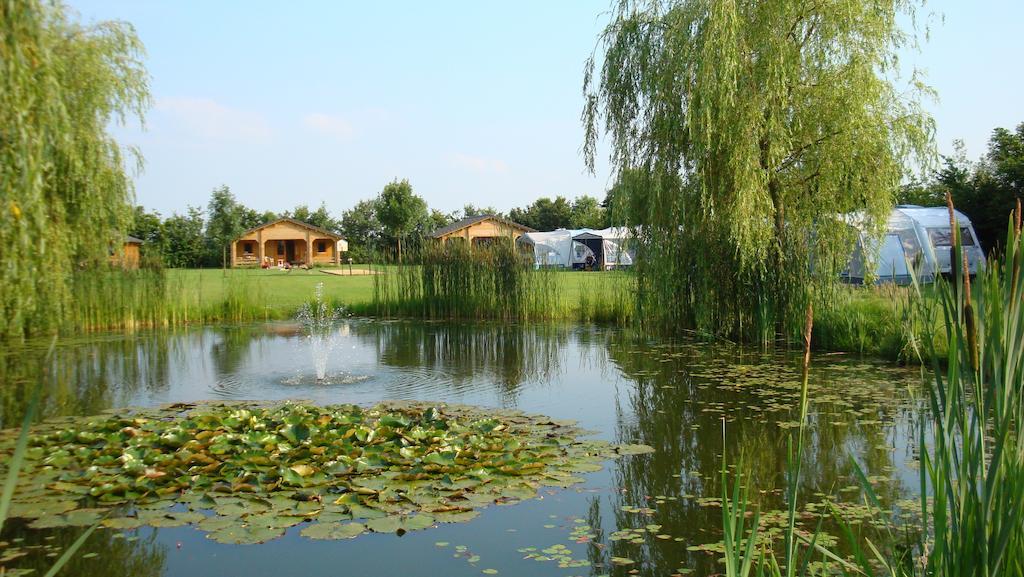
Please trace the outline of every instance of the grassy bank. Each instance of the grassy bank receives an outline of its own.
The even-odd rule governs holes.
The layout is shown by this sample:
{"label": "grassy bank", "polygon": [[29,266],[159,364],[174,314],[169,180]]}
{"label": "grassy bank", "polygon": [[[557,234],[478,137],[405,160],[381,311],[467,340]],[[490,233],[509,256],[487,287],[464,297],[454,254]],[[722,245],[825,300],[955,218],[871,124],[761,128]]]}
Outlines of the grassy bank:
{"label": "grassy bank", "polygon": [[[353,265],[380,274],[345,276],[325,274],[322,269],[289,271],[252,269],[169,269],[160,273],[152,271],[111,271],[80,273],[75,280],[75,298],[66,313],[66,332],[116,330],[217,322],[242,322],[291,318],[321,282],[325,299],[334,306],[343,306],[355,314],[367,316],[458,319],[503,318],[526,321],[567,321],[625,325],[633,318],[632,273],[623,271],[598,272],[522,270],[514,280],[462,266],[442,271],[435,264],[432,271],[424,272],[422,265],[388,266]],[[911,290],[907,287],[839,287],[828,303],[815,304],[818,311],[813,346],[816,350],[842,351],[895,360],[911,358],[912,350],[907,324]],[[520,303],[514,312],[494,282],[513,282]],[[431,277],[432,288],[423,292],[424,274]]]}

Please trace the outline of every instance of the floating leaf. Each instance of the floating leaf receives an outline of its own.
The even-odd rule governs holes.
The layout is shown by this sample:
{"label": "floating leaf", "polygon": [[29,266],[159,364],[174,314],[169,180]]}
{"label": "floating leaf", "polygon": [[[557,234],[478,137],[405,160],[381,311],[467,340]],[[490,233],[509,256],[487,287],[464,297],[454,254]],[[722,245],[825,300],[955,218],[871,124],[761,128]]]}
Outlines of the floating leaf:
{"label": "floating leaf", "polygon": [[351,539],[365,532],[368,528],[364,525],[359,523],[315,523],[305,528],[301,531],[301,535],[310,539],[323,540],[328,540]]}
{"label": "floating leaf", "polygon": [[654,448],[648,445],[640,444],[620,444],[614,446],[614,450],[620,455],[637,455],[655,452]]}
{"label": "floating leaf", "polygon": [[[302,534],[338,534],[345,538],[366,530],[397,533],[428,528],[438,523],[465,522],[477,516],[481,507],[534,498],[540,486],[566,487],[583,481],[570,473],[599,470],[601,459],[630,453],[629,445],[614,449],[604,441],[578,440],[572,424],[515,412],[397,403],[366,409],[353,405],[319,406],[288,403],[276,405],[210,403],[171,406],[166,408],[110,411],[99,417],[72,417],[43,422],[33,428],[23,485],[33,489],[16,492],[10,512],[33,520],[32,527],[91,526],[115,506],[124,506],[131,514],[114,516],[103,523],[108,528],[127,529],[143,526],[170,527],[192,524],[210,533],[209,538],[223,543],[254,543],[278,537],[287,528],[314,518],[320,522],[305,528]],[[14,444],[9,430],[0,432],[0,453]]]}
{"label": "floating leaf", "polygon": [[206,537],[217,542],[227,544],[254,544],[263,543],[277,538],[285,534],[284,529],[270,527],[243,525],[233,525],[218,530],[207,533]]}

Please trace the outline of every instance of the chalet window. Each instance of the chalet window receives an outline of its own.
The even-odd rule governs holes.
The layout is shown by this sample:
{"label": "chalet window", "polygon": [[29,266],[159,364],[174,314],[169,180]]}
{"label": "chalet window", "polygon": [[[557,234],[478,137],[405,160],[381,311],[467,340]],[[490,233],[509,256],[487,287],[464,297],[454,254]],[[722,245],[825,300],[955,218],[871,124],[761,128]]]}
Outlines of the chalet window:
{"label": "chalet window", "polygon": [[286,253],[285,241],[281,240],[279,240],[277,244],[277,253],[278,255],[282,255]]}
{"label": "chalet window", "polygon": [[326,251],[326,241],[321,240],[317,240],[316,248],[317,252],[321,253]]}
{"label": "chalet window", "polygon": [[253,244],[247,242],[243,244],[243,251],[245,255],[251,255],[253,252]]}

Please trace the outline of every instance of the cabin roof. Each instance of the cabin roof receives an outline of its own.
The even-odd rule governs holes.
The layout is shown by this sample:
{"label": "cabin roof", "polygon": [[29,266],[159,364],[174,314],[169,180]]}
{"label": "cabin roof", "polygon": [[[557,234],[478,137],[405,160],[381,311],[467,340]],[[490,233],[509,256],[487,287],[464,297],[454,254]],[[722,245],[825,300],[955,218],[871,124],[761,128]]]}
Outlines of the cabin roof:
{"label": "cabin roof", "polygon": [[281,223],[289,223],[301,228],[309,229],[325,236],[328,236],[336,240],[341,240],[345,238],[344,236],[320,227],[295,219],[287,217],[283,217],[249,229],[238,235],[239,238],[264,228]]}
{"label": "cabin roof", "polygon": [[431,236],[434,238],[440,238],[486,220],[494,220],[511,227],[516,228],[525,232],[536,232],[534,229],[507,219],[491,214],[485,214],[481,215],[477,215],[465,218],[434,231]]}
{"label": "cabin roof", "polygon": [[130,235],[126,235],[125,242],[127,244],[143,244],[143,240],[136,237]]}

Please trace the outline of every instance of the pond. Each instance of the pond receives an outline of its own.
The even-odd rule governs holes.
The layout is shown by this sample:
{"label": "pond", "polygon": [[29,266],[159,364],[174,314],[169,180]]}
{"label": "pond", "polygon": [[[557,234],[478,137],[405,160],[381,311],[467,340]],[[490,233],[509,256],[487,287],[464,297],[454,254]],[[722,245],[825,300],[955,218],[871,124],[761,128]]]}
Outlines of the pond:
{"label": "pond", "polygon": [[[656,451],[605,462],[603,470],[583,475],[585,482],[566,489],[542,488],[537,498],[510,505],[486,507],[476,519],[398,535],[369,533],[350,540],[316,541],[301,537],[299,525],[280,538],[258,545],[226,545],[212,541],[193,526],[96,531],[65,573],[71,575],[140,576],[248,576],[525,575],[707,575],[721,571],[714,545],[721,538],[720,471],[723,447],[730,463],[740,462],[763,513],[782,507],[788,434],[797,416],[800,374],[797,355],[761,353],[727,345],[653,341],[622,330],[575,325],[460,324],[348,320],[335,329],[322,380],[316,380],[314,352],[298,324],[282,323],[107,335],[59,342],[48,359],[49,341],[8,348],[0,355],[0,428],[17,427],[31,386],[45,384],[43,410],[47,416],[92,415],[113,407],[151,407],[184,402],[300,399],[315,403],[372,405],[382,400],[412,400],[509,409],[577,421],[601,440],[651,445]],[[861,502],[851,458],[860,463],[884,501],[896,511],[915,495],[918,484],[915,449],[919,371],[837,355],[813,357],[811,426],[803,458],[802,509],[819,511],[828,494],[853,515]],[[34,530],[16,518],[8,522],[0,541],[24,546],[69,544],[81,528]],[[41,568],[51,564],[54,547],[39,547],[6,567]],[[769,514],[765,522],[778,527],[785,520]],[[808,514],[802,522],[813,530],[814,518]]]}

